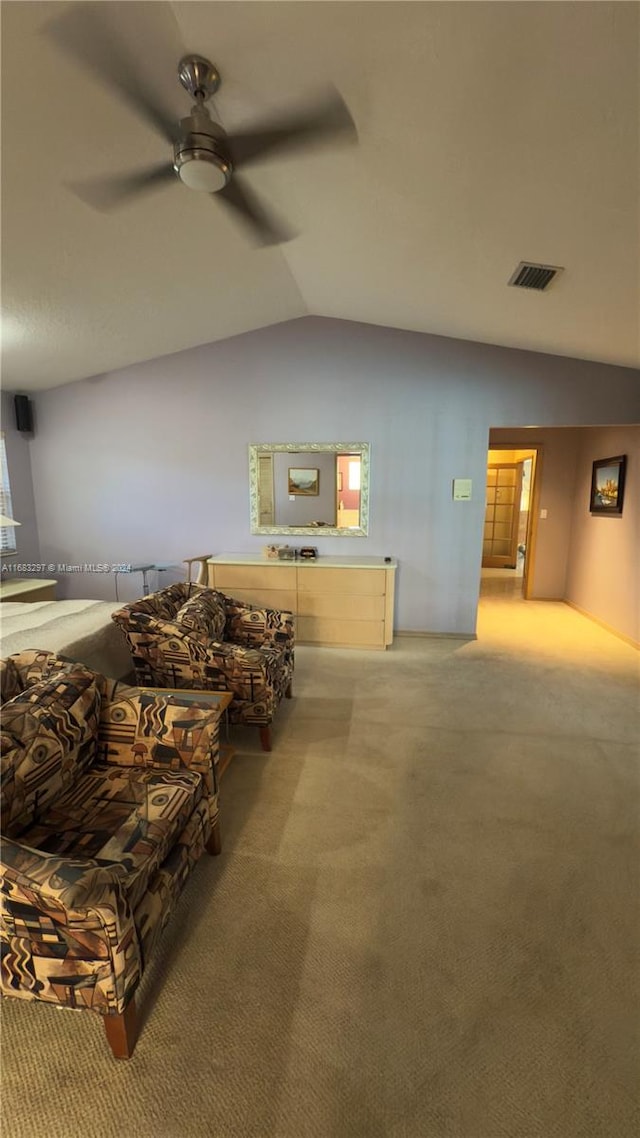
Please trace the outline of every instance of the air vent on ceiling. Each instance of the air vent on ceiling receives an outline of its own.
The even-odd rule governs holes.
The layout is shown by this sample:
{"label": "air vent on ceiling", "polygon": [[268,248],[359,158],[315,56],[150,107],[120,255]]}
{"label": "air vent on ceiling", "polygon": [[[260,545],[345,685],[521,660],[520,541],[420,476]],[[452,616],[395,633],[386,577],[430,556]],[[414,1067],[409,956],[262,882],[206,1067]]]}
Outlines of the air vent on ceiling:
{"label": "air vent on ceiling", "polygon": [[518,287],[543,291],[547,289],[558,274],[563,271],[562,267],[526,262],[520,262],[508,282],[510,286]]}

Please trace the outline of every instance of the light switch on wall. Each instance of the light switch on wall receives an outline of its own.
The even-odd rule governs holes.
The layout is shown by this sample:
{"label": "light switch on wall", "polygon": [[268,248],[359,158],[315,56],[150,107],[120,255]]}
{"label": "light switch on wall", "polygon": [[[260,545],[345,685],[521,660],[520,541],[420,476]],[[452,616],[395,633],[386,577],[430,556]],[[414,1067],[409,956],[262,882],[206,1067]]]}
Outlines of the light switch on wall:
{"label": "light switch on wall", "polygon": [[471,500],[472,492],[472,479],[453,479],[453,501],[466,501]]}
{"label": "light switch on wall", "polygon": [[547,519],[547,509],[543,507],[540,511],[540,519],[543,520]]}

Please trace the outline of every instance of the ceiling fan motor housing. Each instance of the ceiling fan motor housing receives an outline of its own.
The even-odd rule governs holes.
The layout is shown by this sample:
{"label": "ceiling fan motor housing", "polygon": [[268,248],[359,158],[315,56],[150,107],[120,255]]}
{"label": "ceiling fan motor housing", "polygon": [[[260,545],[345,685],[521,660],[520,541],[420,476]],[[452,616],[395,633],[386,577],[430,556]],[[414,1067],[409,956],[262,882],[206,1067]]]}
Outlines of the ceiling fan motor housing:
{"label": "ceiling fan motor housing", "polygon": [[225,144],[225,133],[221,127],[212,121],[206,109],[195,106],[188,117],[181,120],[180,138],[174,145],[174,170],[183,183],[189,188],[203,192],[214,193],[224,188],[230,180],[233,170],[233,166]]}

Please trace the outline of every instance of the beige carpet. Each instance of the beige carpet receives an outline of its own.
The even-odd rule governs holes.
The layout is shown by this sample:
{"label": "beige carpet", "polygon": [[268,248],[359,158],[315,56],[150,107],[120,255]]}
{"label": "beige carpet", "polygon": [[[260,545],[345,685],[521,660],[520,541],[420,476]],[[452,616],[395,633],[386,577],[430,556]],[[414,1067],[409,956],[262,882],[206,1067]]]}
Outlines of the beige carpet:
{"label": "beige carpet", "polygon": [[639,1067],[638,754],[639,714],[638,653],[567,607],[498,597],[482,601],[478,640],[399,638],[388,653],[303,648],[298,651],[295,698],[278,716],[273,754],[261,754],[251,732],[234,732],[239,751],[223,782],[224,854],[199,862],[145,985],[145,1025],[131,1062],[112,1060],[97,1016],[8,1000],[3,1005],[3,1138],[512,1138],[630,1138],[640,1132],[636,1100]]}

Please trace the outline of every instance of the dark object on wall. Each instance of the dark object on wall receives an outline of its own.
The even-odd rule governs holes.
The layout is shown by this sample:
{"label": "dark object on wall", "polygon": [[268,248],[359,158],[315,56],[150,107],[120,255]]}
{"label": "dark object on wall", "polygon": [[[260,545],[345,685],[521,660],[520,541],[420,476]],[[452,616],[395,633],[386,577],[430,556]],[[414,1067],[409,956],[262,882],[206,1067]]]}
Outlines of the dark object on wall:
{"label": "dark object on wall", "polygon": [[33,407],[29,398],[24,395],[14,395],[15,420],[17,431],[28,433],[33,433]]}
{"label": "dark object on wall", "polygon": [[592,477],[590,499],[590,510],[591,514],[610,515],[622,515],[626,464],[626,454],[601,460],[594,461],[592,469]]}

